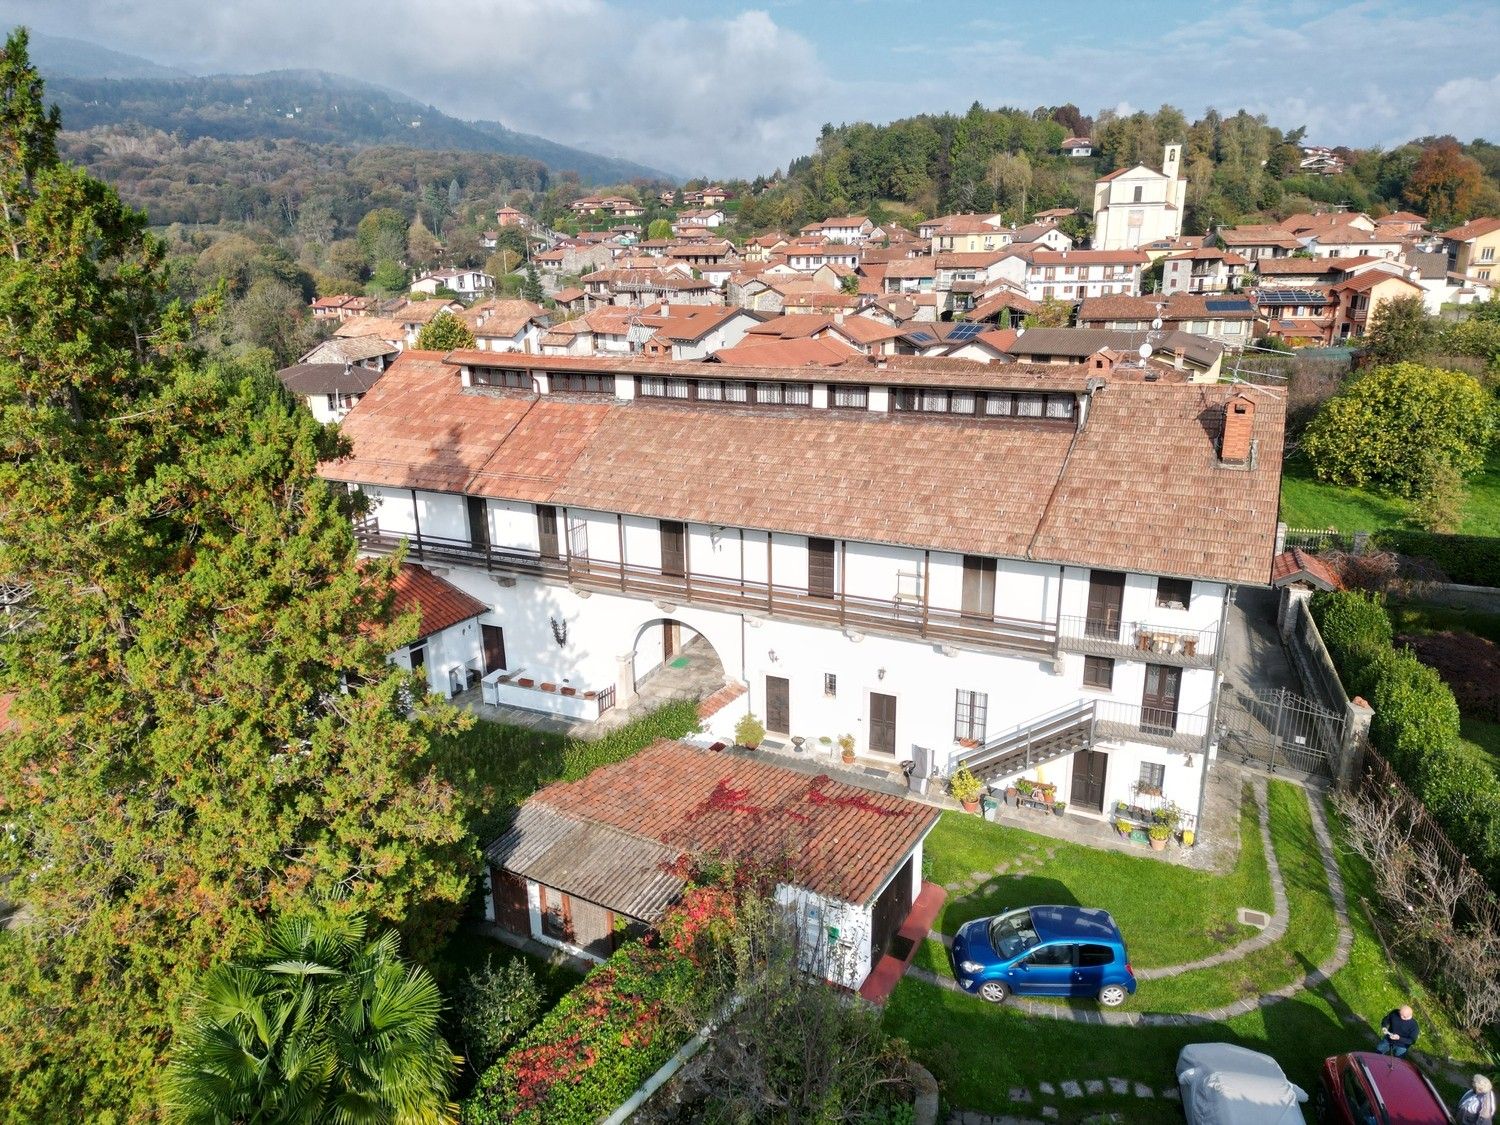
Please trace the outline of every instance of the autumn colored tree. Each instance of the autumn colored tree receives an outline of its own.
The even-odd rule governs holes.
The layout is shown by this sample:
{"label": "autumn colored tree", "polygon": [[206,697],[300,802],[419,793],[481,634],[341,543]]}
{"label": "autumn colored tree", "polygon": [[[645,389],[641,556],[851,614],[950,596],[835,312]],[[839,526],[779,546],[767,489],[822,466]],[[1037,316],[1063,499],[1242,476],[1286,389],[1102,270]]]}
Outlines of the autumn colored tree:
{"label": "autumn colored tree", "polygon": [[1024,326],[1028,328],[1049,328],[1068,327],[1072,324],[1073,308],[1071,303],[1050,296],[1043,298],[1037,310],[1024,318]]}
{"label": "autumn colored tree", "polygon": [[1451,138],[1444,138],[1426,148],[1414,166],[1403,190],[1403,196],[1409,204],[1427,216],[1434,229],[1440,230],[1464,221],[1471,215],[1478,195],[1484,184],[1484,172],[1480,164],[1464,154],[1456,141]]}
{"label": "autumn colored tree", "polygon": [[42,85],[18,31],[0,53],[0,426],[0,576],[31,590],[25,626],[0,638],[0,692],[10,697],[13,727],[0,735],[0,892],[26,921],[0,944],[0,1105],[10,1120],[147,1118],[161,1102],[155,1086],[173,1018],[193,977],[259,928],[262,915],[319,896],[403,929],[419,951],[446,927],[466,893],[474,848],[466,829],[467,799],[448,779],[460,768],[431,736],[458,723],[441,701],[410,698],[411,677],[387,665],[384,654],[413,635],[413,620],[389,621],[391,563],[358,564],[349,497],[318,478],[318,462],[338,453],[337,440],[290,401],[273,381],[210,366],[190,349],[196,311],[165,304],[161,247],[112,189],[56,158],[57,113],[44,109]]}

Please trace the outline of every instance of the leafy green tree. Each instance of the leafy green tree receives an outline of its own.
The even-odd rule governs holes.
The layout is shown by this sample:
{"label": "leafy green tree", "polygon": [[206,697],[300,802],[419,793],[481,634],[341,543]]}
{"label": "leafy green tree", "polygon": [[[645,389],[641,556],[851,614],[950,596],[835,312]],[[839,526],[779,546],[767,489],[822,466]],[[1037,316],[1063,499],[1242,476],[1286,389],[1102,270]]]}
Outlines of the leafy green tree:
{"label": "leafy green tree", "polygon": [[1044,297],[1037,311],[1024,317],[1023,325],[1029,328],[1048,328],[1067,327],[1072,323],[1073,307],[1071,303],[1052,297]]}
{"label": "leafy green tree", "polygon": [[0,575],[31,589],[27,627],[0,638],[0,692],[11,695],[14,728],[0,737],[0,868],[29,923],[0,943],[0,1099],[13,1120],[141,1118],[159,1106],[155,1082],[174,1010],[193,975],[257,929],[263,913],[331,895],[429,944],[449,928],[466,893],[475,847],[466,830],[471,798],[449,780],[465,768],[458,749],[432,738],[460,724],[446,703],[410,696],[410,676],[388,666],[384,655],[413,635],[414,620],[389,621],[391,562],[359,564],[350,524],[353,500],[317,477],[318,462],[339,454],[338,439],[296,407],[273,381],[205,365],[189,346],[196,311],[163,304],[162,247],[111,188],[56,160],[57,115],[43,110],[41,84],[18,32],[0,53],[0,247],[0,487]]}
{"label": "leafy green tree", "polygon": [[1407,362],[1364,370],[1322,408],[1303,434],[1302,448],[1320,479],[1340,484],[1382,489],[1403,497],[1422,495],[1430,468],[1441,462],[1465,478],[1481,469],[1495,431],[1495,406],[1491,397],[1475,379],[1465,374]]}
{"label": "leafy green tree", "polygon": [[544,298],[544,293],[534,263],[528,262],[526,266],[524,279],[520,291],[523,298],[534,303],[540,303]]}
{"label": "leafy green tree", "polygon": [[1389,299],[1376,308],[1363,339],[1362,351],[1379,363],[1387,364],[1419,359],[1430,352],[1437,339],[1437,325],[1426,309],[1422,298],[1414,296]]}
{"label": "leafy green tree", "polygon": [[441,251],[440,243],[419,216],[412,223],[406,233],[406,250],[407,260],[417,266],[429,267],[436,263]]}
{"label": "leafy green tree", "polygon": [[472,348],[475,344],[474,334],[463,321],[449,311],[439,313],[419,330],[415,347],[422,350],[449,351],[461,348]]}
{"label": "leafy green tree", "polygon": [[490,1067],[519,1036],[531,1028],[541,1012],[544,996],[537,978],[526,961],[516,958],[497,964],[493,961],[470,973],[463,983],[460,1022],[468,1064],[474,1073],[481,1074]]}
{"label": "leafy green tree", "polygon": [[387,296],[397,294],[405,290],[407,285],[407,270],[394,259],[384,259],[377,263],[372,273],[368,288],[373,295],[383,295]]}
{"label": "leafy green tree", "polygon": [[846,295],[854,295],[858,294],[860,281],[857,275],[851,274],[840,279],[840,284],[841,292]]}
{"label": "leafy green tree", "polygon": [[176,1035],[165,1085],[165,1105],[170,1120],[188,1125],[212,1125],[240,1121],[299,1123],[456,1120],[457,1109],[448,1096],[459,1061],[438,1032],[443,997],[427,971],[402,963],[398,934],[393,929],[369,938],[363,916],[284,920],[269,930],[262,949],[212,969],[193,991],[187,1016]]}
{"label": "leafy green tree", "polygon": [[672,235],[672,224],[670,220],[664,218],[653,220],[650,224],[647,231],[647,238],[652,240],[669,239]]}
{"label": "leafy green tree", "polygon": [[407,223],[401,212],[389,207],[382,207],[369,211],[359,222],[356,229],[356,240],[367,262],[372,267],[382,260],[400,260],[405,250]]}

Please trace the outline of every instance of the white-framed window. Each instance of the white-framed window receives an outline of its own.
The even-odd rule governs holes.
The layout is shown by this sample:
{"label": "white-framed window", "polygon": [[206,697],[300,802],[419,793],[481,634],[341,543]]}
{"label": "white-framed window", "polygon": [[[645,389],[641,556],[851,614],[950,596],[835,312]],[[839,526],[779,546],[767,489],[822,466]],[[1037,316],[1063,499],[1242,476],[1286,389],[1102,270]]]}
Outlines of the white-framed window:
{"label": "white-framed window", "polygon": [[980,743],[984,742],[987,717],[987,693],[968,691],[959,689],[955,694],[955,713],[954,736],[955,741],[967,739]]}

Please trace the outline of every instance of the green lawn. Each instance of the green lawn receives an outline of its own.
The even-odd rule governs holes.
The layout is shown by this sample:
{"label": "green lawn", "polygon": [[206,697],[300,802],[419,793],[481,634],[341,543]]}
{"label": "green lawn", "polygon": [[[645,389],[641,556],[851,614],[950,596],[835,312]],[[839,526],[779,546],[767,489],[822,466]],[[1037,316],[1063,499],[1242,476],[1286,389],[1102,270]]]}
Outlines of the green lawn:
{"label": "green lawn", "polygon": [[[1145,1082],[1159,1090],[1173,1084],[1175,1055],[1186,1042],[1230,1041],[1275,1055],[1293,1080],[1310,1089],[1322,1057],[1372,1045],[1371,1027],[1403,998],[1411,998],[1423,1024],[1422,1048],[1480,1065],[1487,1062],[1420,986],[1410,985],[1386,960],[1360,904],[1373,900],[1370,874],[1360,860],[1340,849],[1340,863],[1353,913],[1354,944],[1348,964],[1321,988],[1225,1022],[1177,1027],[1119,1028],[1020,1015],[1013,1006],[994,1005],[908,977],[900,983],[886,1009],[886,1029],[910,1042],[917,1058],[937,1076],[949,1104],[992,1113],[1015,1112],[1007,1100],[1009,1087],[1074,1079],[1120,1077]],[[1298,850],[1307,848],[1310,817],[1302,791],[1280,782],[1272,784],[1273,837],[1288,885],[1292,919],[1289,934],[1265,960],[1241,962],[1240,975],[1281,976],[1283,970],[1305,971],[1332,947],[1331,905],[1325,880],[1300,861]],[[1167,981],[1144,982],[1131,1005],[1147,1012],[1217,1005],[1225,977],[1215,969]],[[1125,1111],[1128,1121],[1181,1120],[1174,1104],[1104,1096],[1058,1101],[1067,1122],[1107,1109]],[[1125,930],[1132,949],[1144,935]]]}
{"label": "green lawn", "polygon": [[[1333,528],[1346,532],[1407,526],[1407,505],[1401,500],[1370,491],[1329,484],[1317,480],[1304,460],[1292,456],[1283,468],[1280,519],[1292,528],[1307,529]],[[1484,473],[1466,483],[1468,492],[1463,522],[1458,530],[1463,534],[1500,536],[1500,448],[1490,456]]]}
{"label": "green lawn", "polygon": [[1235,870],[1225,876],[1184,868],[1146,856],[1093,849],[987,821],[969,814],[945,813],[926,844],[926,877],[940,884],[956,883],[1007,861],[1012,871],[994,876],[973,893],[953,892],[936,923],[937,930],[952,935],[963,922],[1027,903],[1079,904],[1107,908],[1128,937],[1133,963],[1145,967],[1179,964],[1201,958],[1253,932],[1234,921],[1239,906],[1270,910],[1272,899],[1255,804],[1247,788],[1242,800],[1240,829],[1241,851]]}

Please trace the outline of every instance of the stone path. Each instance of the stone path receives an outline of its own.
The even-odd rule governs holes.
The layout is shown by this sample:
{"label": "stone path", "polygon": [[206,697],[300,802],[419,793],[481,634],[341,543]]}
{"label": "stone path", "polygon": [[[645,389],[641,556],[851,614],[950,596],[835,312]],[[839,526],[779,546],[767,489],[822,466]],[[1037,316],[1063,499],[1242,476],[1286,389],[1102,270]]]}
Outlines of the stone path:
{"label": "stone path", "polygon": [[[1321,986],[1346,964],[1354,935],[1348,924],[1345,891],[1322,808],[1316,800],[1309,800],[1312,824],[1338,922],[1338,937],[1333,955],[1300,979],[1270,993],[1243,998],[1231,1004],[1211,1009],[1179,1014],[1121,1011],[1095,1007],[1077,1007],[1013,996],[1008,1004],[1026,1015],[1112,1026],[1185,1026],[1194,1024],[1220,1022],[1285,1000],[1304,990]],[[1288,905],[1278,861],[1269,835],[1268,806],[1263,779],[1257,782],[1256,796],[1262,812],[1262,830],[1277,909],[1271,926],[1254,937],[1212,957],[1188,965],[1156,970],[1156,977],[1169,976],[1235,959],[1276,939],[1268,936],[1279,919],[1278,936],[1284,934],[1288,915]],[[952,991],[962,991],[954,979],[915,966],[908,971],[918,979]]]}

